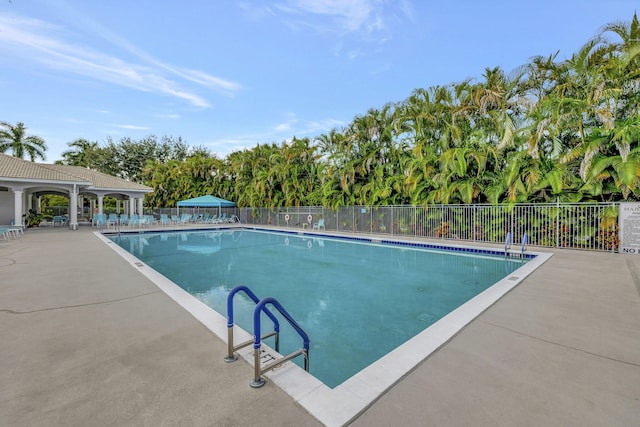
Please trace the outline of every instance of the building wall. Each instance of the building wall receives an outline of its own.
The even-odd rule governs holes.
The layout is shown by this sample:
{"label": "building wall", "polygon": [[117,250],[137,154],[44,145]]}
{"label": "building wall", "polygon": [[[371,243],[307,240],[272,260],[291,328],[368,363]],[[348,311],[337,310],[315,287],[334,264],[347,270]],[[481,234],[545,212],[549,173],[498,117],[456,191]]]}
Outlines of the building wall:
{"label": "building wall", "polygon": [[12,191],[0,191],[0,225],[9,225],[13,217],[14,211],[14,195]]}

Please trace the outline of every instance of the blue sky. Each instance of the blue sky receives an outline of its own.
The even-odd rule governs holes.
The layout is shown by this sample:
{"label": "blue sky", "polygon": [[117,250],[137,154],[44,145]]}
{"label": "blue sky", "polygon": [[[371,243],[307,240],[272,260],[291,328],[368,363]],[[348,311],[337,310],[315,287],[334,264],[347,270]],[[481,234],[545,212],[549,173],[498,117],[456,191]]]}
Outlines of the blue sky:
{"label": "blue sky", "polygon": [[349,124],[355,116],[407,98],[415,88],[449,84],[469,78],[480,79],[485,68],[499,66],[508,72],[536,55],[547,55],[560,51],[558,59],[566,59],[609,22],[630,21],[639,3],[625,0],[532,0],[528,1],[434,0],[255,0],[233,1],[190,0],[180,1],[156,0],[0,0],[0,120],[26,123],[28,133],[42,137],[48,145],[47,162],[58,160],[70,141],[80,138],[101,142],[124,137],[139,139],[148,135],[181,137],[191,146],[206,146],[221,157],[237,150],[298,137],[314,137]]}

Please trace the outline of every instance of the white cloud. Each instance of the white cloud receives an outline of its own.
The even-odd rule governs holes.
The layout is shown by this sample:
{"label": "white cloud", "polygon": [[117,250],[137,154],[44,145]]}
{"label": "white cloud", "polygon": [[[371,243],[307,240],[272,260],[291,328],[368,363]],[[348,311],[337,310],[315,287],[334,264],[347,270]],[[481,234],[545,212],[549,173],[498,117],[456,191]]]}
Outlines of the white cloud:
{"label": "white cloud", "polygon": [[177,114],[158,114],[154,116],[161,119],[179,119],[181,115]]}
{"label": "white cloud", "polygon": [[286,7],[280,9],[291,13],[304,12],[319,15],[336,19],[340,22],[345,30],[349,32],[362,30],[372,27],[371,23],[377,21],[376,14],[377,10],[382,6],[380,0],[289,0]]}
{"label": "white cloud", "polygon": [[290,131],[292,127],[290,123],[283,123],[276,125],[274,129],[277,132],[285,132]]}
{"label": "white cloud", "polygon": [[276,17],[280,19],[282,23],[296,32],[301,31],[321,34],[337,43],[332,49],[333,53],[338,56],[346,56],[350,61],[362,56],[368,56],[372,54],[371,46],[382,46],[392,39],[394,28],[405,23],[407,19],[413,20],[414,11],[411,0],[279,0],[266,6],[261,3],[256,2],[251,10],[246,1],[241,6],[252,19],[262,19]]}
{"label": "white cloud", "polygon": [[391,1],[385,0],[283,0],[269,9],[289,18],[286,24],[293,28],[302,27],[314,29],[319,32],[342,35],[355,35],[367,41],[380,43],[389,39],[391,32],[389,21],[396,23],[406,18],[413,19],[413,7],[410,0]]}
{"label": "white cloud", "polygon": [[287,116],[285,122],[277,124],[274,128],[275,132],[279,133],[286,132],[291,132],[294,126],[298,121],[297,117],[295,113],[287,113],[286,116]]}
{"label": "white cloud", "polygon": [[201,108],[211,107],[209,101],[184,86],[184,83],[192,83],[231,95],[241,89],[239,84],[213,76],[198,70],[185,69],[164,63],[139,50],[126,41],[105,30],[98,31],[105,39],[135,55],[140,61],[134,62],[97,51],[89,47],[65,41],[62,37],[62,30],[43,21],[18,17],[0,16],[0,54],[17,57],[24,61],[32,61],[52,69],[74,74],[101,81],[142,91],[161,94],[179,98],[194,106]]}
{"label": "white cloud", "polygon": [[135,130],[144,131],[151,130],[151,128],[149,127],[134,125],[115,125],[117,128],[131,130]]}

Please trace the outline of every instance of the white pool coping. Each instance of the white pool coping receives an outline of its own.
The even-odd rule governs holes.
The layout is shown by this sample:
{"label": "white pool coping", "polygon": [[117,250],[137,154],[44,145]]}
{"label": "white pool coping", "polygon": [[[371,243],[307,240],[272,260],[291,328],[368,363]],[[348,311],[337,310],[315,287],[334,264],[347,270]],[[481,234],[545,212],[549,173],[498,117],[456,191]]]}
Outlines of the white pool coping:
{"label": "white pool coping", "polygon": [[[468,324],[512,289],[551,257],[552,253],[526,251],[534,257],[512,273],[451,312],[412,338],[333,389],[327,386],[292,362],[287,362],[282,366],[263,375],[288,394],[318,420],[328,426],[342,426],[355,418],[377,400],[382,394],[405,376],[419,364],[451,339]],[[227,345],[227,319],[143,262],[98,232],[94,232],[97,236],[170,297],[202,323]],[[254,358],[252,345],[236,352],[253,367]],[[239,342],[253,338],[253,335],[235,325],[234,341]],[[477,246],[449,244],[445,246],[472,249],[488,249]],[[416,240],[384,239],[415,244]],[[247,388],[252,379],[247,377]],[[274,351],[265,346],[268,351]]]}

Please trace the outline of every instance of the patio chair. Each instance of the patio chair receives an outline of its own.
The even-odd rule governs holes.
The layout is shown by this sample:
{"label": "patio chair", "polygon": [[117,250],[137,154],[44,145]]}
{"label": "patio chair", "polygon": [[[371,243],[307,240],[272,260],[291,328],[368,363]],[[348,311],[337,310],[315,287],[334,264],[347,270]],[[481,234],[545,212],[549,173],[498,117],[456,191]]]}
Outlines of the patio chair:
{"label": "patio chair", "polygon": [[97,227],[101,227],[102,226],[107,225],[107,218],[106,214],[94,214],[93,219],[93,226]]}
{"label": "patio chair", "polygon": [[0,235],[1,235],[5,238],[3,239],[9,241],[15,234],[14,235],[13,229],[7,228],[2,227],[1,229],[0,227]]}
{"label": "patio chair", "polygon": [[136,214],[132,214],[129,219],[128,223],[128,227],[135,226],[139,226],[140,224],[140,220],[138,215]]}
{"label": "patio chair", "polygon": [[65,217],[63,216],[54,216],[52,220],[52,226],[56,227],[54,226],[58,225],[63,226],[65,225],[67,221]]}
{"label": "patio chair", "polygon": [[10,233],[16,237],[16,238],[21,236],[19,235],[24,235],[24,231],[23,227],[19,226],[12,225],[8,227]]}
{"label": "patio chair", "polygon": [[155,217],[154,215],[144,215],[144,225],[151,226],[159,223],[159,222]]}
{"label": "patio chair", "polygon": [[165,225],[169,225],[171,224],[171,220],[168,215],[169,214],[161,214],[160,217],[160,224],[164,226]]}
{"label": "patio chair", "polygon": [[149,225],[149,220],[148,216],[144,215],[140,215],[138,221],[138,225],[139,227],[143,227]]}
{"label": "patio chair", "polygon": [[325,229],[324,218],[322,218],[318,220],[318,222],[313,224],[312,229],[318,229],[316,230]]}
{"label": "patio chair", "polygon": [[107,226],[109,226],[117,224],[118,220],[118,215],[115,213],[111,213],[108,215],[107,222]]}
{"label": "patio chair", "polygon": [[120,217],[120,224],[123,225],[128,225],[129,221],[129,217],[128,214],[121,214]]}

